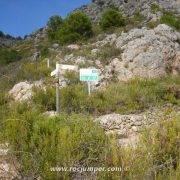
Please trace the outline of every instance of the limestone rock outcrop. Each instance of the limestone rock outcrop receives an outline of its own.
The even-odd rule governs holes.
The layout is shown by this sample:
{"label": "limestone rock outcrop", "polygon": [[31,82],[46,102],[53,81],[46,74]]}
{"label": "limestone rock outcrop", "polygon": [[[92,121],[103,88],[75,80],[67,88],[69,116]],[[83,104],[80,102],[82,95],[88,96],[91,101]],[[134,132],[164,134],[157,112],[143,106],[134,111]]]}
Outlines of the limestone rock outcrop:
{"label": "limestone rock outcrop", "polygon": [[159,24],[156,28],[152,29],[147,29],[146,27],[139,29],[133,29],[126,33],[122,33],[119,37],[115,38],[111,38],[108,42],[107,37],[103,40],[96,43],[97,46],[102,45],[115,43],[116,47],[122,50],[121,56],[119,60],[117,58],[112,60],[110,64],[106,68],[108,72],[115,71],[117,75],[119,80],[128,80],[135,77],[150,78],[165,76],[170,71],[174,74],[179,74],[180,65],[179,60],[180,44],[179,46],[180,33],[176,32],[170,27],[164,24]]}
{"label": "limestone rock outcrop", "polygon": [[42,87],[42,81],[37,81],[33,83],[30,83],[26,81],[25,82],[21,82],[15,85],[9,92],[9,96],[13,98],[15,101],[22,102],[30,100],[31,96],[32,98],[33,93],[32,91],[33,87]]}

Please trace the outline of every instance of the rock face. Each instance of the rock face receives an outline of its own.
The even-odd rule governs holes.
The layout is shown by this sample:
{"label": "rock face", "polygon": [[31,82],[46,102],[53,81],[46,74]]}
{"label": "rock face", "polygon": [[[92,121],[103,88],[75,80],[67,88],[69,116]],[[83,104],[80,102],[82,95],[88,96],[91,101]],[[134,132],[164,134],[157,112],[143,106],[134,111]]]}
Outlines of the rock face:
{"label": "rock face", "polygon": [[15,38],[9,35],[2,35],[4,36],[0,35],[0,46],[4,46],[8,47],[12,46],[17,43],[17,42],[23,40],[20,38]]}
{"label": "rock face", "polygon": [[162,76],[166,74],[166,69],[168,65],[173,63],[173,60],[180,49],[180,45],[176,42],[178,39],[178,37],[169,26],[162,24],[161,24],[153,30],[147,30],[146,28],[142,29],[135,29],[133,30],[128,33],[124,33],[117,39],[116,44],[117,47],[122,49],[123,50],[122,57],[122,61],[127,64],[129,71],[131,71],[135,76],[146,77],[153,77]]}
{"label": "rock face", "polygon": [[[154,108],[140,114],[132,114],[126,115],[114,114],[110,114],[102,116],[96,119],[95,121],[99,122],[105,131],[107,135],[115,135],[118,140],[120,145],[125,146],[135,146],[138,141],[138,137],[140,134],[140,132],[143,128],[148,127],[156,123],[164,118],[165,120],[169,120],[170,119],[176,115],[180,114],[180,109],[168,106],[167,106],[160,109],[154,109]],[[170,113],[166,115],[167,110],[169,110],[171,109]]]}
{"label": "rock face", "polygon": [[175,56],[174,61],[172,65],[172,73],[175,75],[179,75],[180,73],[180,52],[179,50],[176,54],[176,58]]}
{"label": "rock face", "polygon": [[42,87],[42,81],[37,81],[33,83],[32,84],[26,81],[27,82],[21,82],[17,84],[9,91],[9,95],[16,101],[20,102],[27,101],[32,97],[32,88],[35,87]]}
{"label": "rock face", "polygon": [[25,39],[32,40],[36,39],[34,40],[40,40],[46,37],[47,35],[47,27],[43,27],[45,28],[41,28],[34,32],[30,34],[25,36]]}
{"label": "rock face", "polygon": [[10,154],[8,144],[0,144],[0,179],[11,180],[18,178],[19,174],[19,170],[20,166],[16,159]]}
{"label": "rock face", "polygon": [[125,81],[135,77],[151,78],[164,76],[170,71],[175,74],[179,74],[180,65],[179,60],[180,44],[179,46],[180,33],[176,32],[170,27],[164,24],[160,24],[155,28],[150,30],[146,28],[138,29],[133,29],[127,33],[122,33],[120,37],[108,39],[107,37],[103,40],[95,43],[96,47],[102,46],[107,44],[111,44],[115,43],[116,47],[121,49],[122,53],[120,59],[113,59],[110,64],[106,68],[106,73],[111,75],[111,72],[115,72],[117,75],[119,80]]}
{"label": "rock face", "polygon": [[152,4],[156,4],[162,8],[166,10],[173,10],[179,12],[180,10],[180,5],[179,1],[173,0],[139,0],[141,1],[133,0],[93,0],[90,4],[83,6],[80,8],[79,9],[83,11],[90,16],[92,20],[97,21],[98,21],[102,13],[102,11],[110,7],[114,6],[118,8],[120,10],[127,16],[132,16],[136,11],[140,11],[146,18],[148,20],[160,18],[158,17],[161,15],[158,11],[155,15],[152,11],[151,8]]}

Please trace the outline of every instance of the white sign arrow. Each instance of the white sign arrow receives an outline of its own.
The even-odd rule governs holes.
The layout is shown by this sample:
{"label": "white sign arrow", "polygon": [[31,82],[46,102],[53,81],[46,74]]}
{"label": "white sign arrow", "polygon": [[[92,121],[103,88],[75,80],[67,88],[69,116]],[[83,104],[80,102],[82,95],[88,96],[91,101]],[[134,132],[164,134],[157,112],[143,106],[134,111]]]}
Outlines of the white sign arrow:
{"label": "white sign arrow", "polygon": [[65,71],[69,71],[67,70],[72,71],[78,71],[78,66],[70,65],[58,64],[57,62],[56,67],[56,69],[55,70],[51,72],[51,76],[55,76],[59,73],[57,72],[62,72],[62,70]]}

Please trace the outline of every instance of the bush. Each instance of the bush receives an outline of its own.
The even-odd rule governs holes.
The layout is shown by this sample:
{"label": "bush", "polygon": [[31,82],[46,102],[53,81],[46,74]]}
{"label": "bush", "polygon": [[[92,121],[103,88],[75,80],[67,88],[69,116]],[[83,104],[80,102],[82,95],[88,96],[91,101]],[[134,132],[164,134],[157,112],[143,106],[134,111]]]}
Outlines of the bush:
{"label": "bush", "polygon": [[147,26],[151,29],[153,29],[158,26],[160,22],[158,21],[152,21],[148,22]]}
{"label": "bush", "polygon": [[47,66],[45,62],[41,62],[35,63],[26,62],[22,64],[20,69],[17,75],[17,78],[19,78],[19,80],[25,79],[28,80],[38,80],[49,76],[50,72],[50,70]]}
{"label": "bush", "polygon": [[108,65],[111,61],[112,59],[120,56],[122,52],[121,50],[113,45],[107,45],[102,47],[100,52],[97,53],[97,55],[100,59],[101,61],[104,65]]}
{"label": "bush", "polygon": [[48,35],[50,39],[54,40],[55,39],[55,35],[57,31],[61,28],[63,24],[63,20],[60,16],[56,15],[51,17],[50,18],[47,24],[48,28]]}
{"label": "bush", "polygon": [[[61,111],[68,113],[86,113],[84,114],[90,113],[96,115],[100,115],[114,112],[121,113],[132,113],[144,110],[152,106],[158,106],[167,103],[171,103],[177,105],[179,105],[180,102],[178,98],[177,92],[172,90],[174,86],[179,84],[178,78],[171,78],[169,77],[165,79],[141,80],[133,80],[127,83],[113,83],[105,88],[106,89],[93,92],[89,97],[87,90],[87,85],[77,84],[79,82],[73,81],[75,80],[71,81],[70,85],[66,87],[61,89],[60,93],[61,99],[60,97]],[[48,110],[55,110],[55,101],[54,97],[55,97],[51,91],[47,91],[43,93],[37,93],[36,102],[40,108],[47,110],[47,107],[52,107]],[[55,94],[55,87],[54,89],[54,94]]]}
{"label": "bush", "polygon": [[151,5],[151,11],[154,13],[158,13],[156,12],[162,11],[162,9],[158,4],[154,3]]}
{"label": "bush", "polygon": [[7,103],[7,99],[5,93],[4,92],[0,92],[0,107],[6,104]]}
{"label": "bush", "polygon": [[176,28],[174,29],[180,30],[180,17],[176,17],[176,16],[172,14],[174,13],[169,12],[164,12],[164,13],[160,20],[161,23],[164,23],[170,26]]}
{"label": "bush", "polygon": [[88,112],[88,105],[87,98],[88,94],[87,89],[86,87],[80,84],[76,85],[73,85],[66,87],[61,90],[61,107],[64,112],[71,113],[75,112],[77,113]]}
{"label": "bush", "polygon": [[90,20],[87,15],[82,12],[78,11],[76,12],[75,12],[71,14],[67,17],[66,21],[68,28],[71,32],[74,32],[79,34],[84,37],[90,37],[92,34],[92,25]]}
{"label": "bush", "polygon": [[46,88],[46,90],[42,89],[40,89],[34,88],[34,94],[32,100],[35,106],[36,106],[43,111],[49,111],[56,110],[56,97],[55,88]]}
{"label": "bush", "polygon": [[145,18],[138,9],[134,14],[134,16],[133,20],[135,24],[143,21]]}
{"label": "bush", "polygon": [[18,61],[22,58],[21,54],[17,51],[12,49],[0,48],[0,65],[4,65],[14,62]]}
{"label": "bush", "polygon": [[133,80],[127,83],[114,83],[107,87],[104,91],[100,91],[92,94],[89,105],[91,110],[97,114],[105,114],[113,112],[124,113],[132,113],[137,111],[141,111],[153,105],[153,106],[157,106],[161,104],[169,102],[175,104],[179,104],[180,102],[178,98],[179,97],[176,97],[175,93],[169,91],[169,87],[174,83],[179,84],[179,82],[176,77],[175,79],[171,78],[167,79],[161,80],[163,79],[143,80]]}
{"label": "bush", "polygon": [[46,58],[50,53],[49,49],[47,48],[49,47],[41,47],[40,49],[40,53],[42,58]]}
{"label": "bush", "polygon": [[105,156],[109,157],[105,162],[105,167],[122,167],[121,172],[108,172],[104,173],[104,172],[100,173],[101,179],[161,179],[177,179],[179,172],[180,165],[179,146],[179,139],[180,123],[178,118],[168,122],[164,121],[160,122],[159,124],[145,130],[145,132],[141,135],[140,140],[138,147],[134,148],[128,148],[124,149],[117,147],[114,143],[113,147],[110,147],[108,152],[110,152]]}
{"label": "bush", "polygon": [[94,123],[90,117],[86,117],[81,115],[62,115],[55,118],[46,118],[38,114],[37,112],[24,110],[23,114],[15,113],[9,118],[5,125],[5,134],[8,141],[12,146],[12,151],[18,158],[19,162],[21,162],[22,167],[21,171],[22,177],[29,177],[32,179],[36,179],[40,176],[44,179],[70,179],[74,175],[70,172],[55,172],[51,171],[51,168],[56,167],[77,167],[81,166],[86,167],[90,167],[94,166],[101,165],[103,156],[107,143],[107,139],[102,129]]}
{"label": "bush", "polygon": [[162,118],[163,121],[143,131],[142,135],[140,137],[140,142],[136,148],[122,148],[117,146],[116,140],[112,137],[107,138],[105,135],[103,130],[88,116],[73,114],[74,115],[61,114],[60,116],[53,118],[47,118],[39,114],[39,112],[26,104],[20,104],[15,106],[11,106],[7,119],[4,121],[3,126],[4,131],[3,136],[11,145],[11,153],[16,156],[21,165],[21,170],[20,172],[23,178],[28,177],[31,179],[37,179],[39,176],[44,179],[71,179],[74,174],[73,172],[55,172],[50,168],[57,167],[98,167],[113,168],[117,167],[121,168],[121,171],[101,171],[96,174],[99,179],[152,179],[157,178],[164,179],[177,176],[178,174],[180,158],[179,155],[179,139],[180,123],[178,118],[170,121],[166,121]]}
{"label": "bush", "polygon": [[165,121],[160,122],[159,124],[155,126],[155,128],[145,131],[144,135],[142,139],[142,143],[144,144],[144,147],[149,155],[149,161],[153,162],[154,169],[151,170],[154,171],[152,170],[159,172],[165,170],[170,170],[170,168],[174,168],[173,169],[177,168],[180,159],[179,148],[179,144],[178,146],[180,135],[179,136],[180,127],[180,123],[178,119],[178,118],[167,122]]}
{"label": "bush", "polygon": [[114,9],[109,9],[105,11],[102,16],[100,21],[100,25],[103,30],[106,30],[112,27],[120,27],[125,25],[125,20],[121,14],[121,13]]}
{"label": "bush", "polygon": [[59,40],[61,44],[70,43],[77,42],[75,41],[86,39],[90,37],[91,37],[92,33],[92,25],[90,20],[88,16],[82,12],[78,11],[71,14],[65,19],[63,27],[60,29],[59,30],[56,35],[57,40]]}
{"label": "bush", "polygon": [[79,34],[75,32],[71,32],[69,28],[67,28],[69,27],[65,25],[57,32],[56,37],[57,41],[58,40],[60,44],[68,44],[72,43],[77,42],[77,41],[82,39],[82,36]]}
{"label": "bush", "polygon": [[[76,85],[72,84],[73,85],[70,85],[61,89],[60,92],[60,106],[61,112],[70,113],[75,113],[73,112],[80,113],[86,113],[88,112],[87,107],[88,109],[87,98],[88,94],[87,90],[88,89],[80,84]],[[55,87],[53,88],[47,88],[46,90],[42,90],[36,89],[34,91],[33,103],[35,107],[37,107],[43,111],[47,111],[56,110],[56,98]]]}
{"label": "bush", "polygon": [[79,76],[79,74],[75,72],[71,71],[67,71],[66,73],[65,71],[64,78],[66,79],[67,83],[67,85],[75,85],[79,83],[80,83]]}
{"label": "bush", "polygon": [[0,134],[2,130],[2,124],[6,115],[9,113],[8,110],[8,106],[7,108],[8,104],[8,100],[7,96],[4,92],[0,92],[0,129],[1,127]]}

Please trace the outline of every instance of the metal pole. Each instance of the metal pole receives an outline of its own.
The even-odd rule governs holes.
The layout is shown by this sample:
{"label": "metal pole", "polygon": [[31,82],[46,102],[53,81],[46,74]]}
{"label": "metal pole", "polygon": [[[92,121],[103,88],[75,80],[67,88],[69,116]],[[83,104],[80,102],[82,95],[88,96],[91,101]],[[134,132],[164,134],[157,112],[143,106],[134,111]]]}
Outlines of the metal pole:
{"label": "metal pole", "polygon": [[56,111],[58,115],[60,113],[59,100],[59,83],[56,83]]}
{"label": "metal pole", "polygon": [[56,79],[57,77],[56,88],[56,111],[58,115],[60,112],[60,98],[59,85],[59,67],[57,67],[57,72]]}
{"label": "metal pole", "polygon": [[88,93],[90,96],[91,92],[91,84],[88,80]]}

